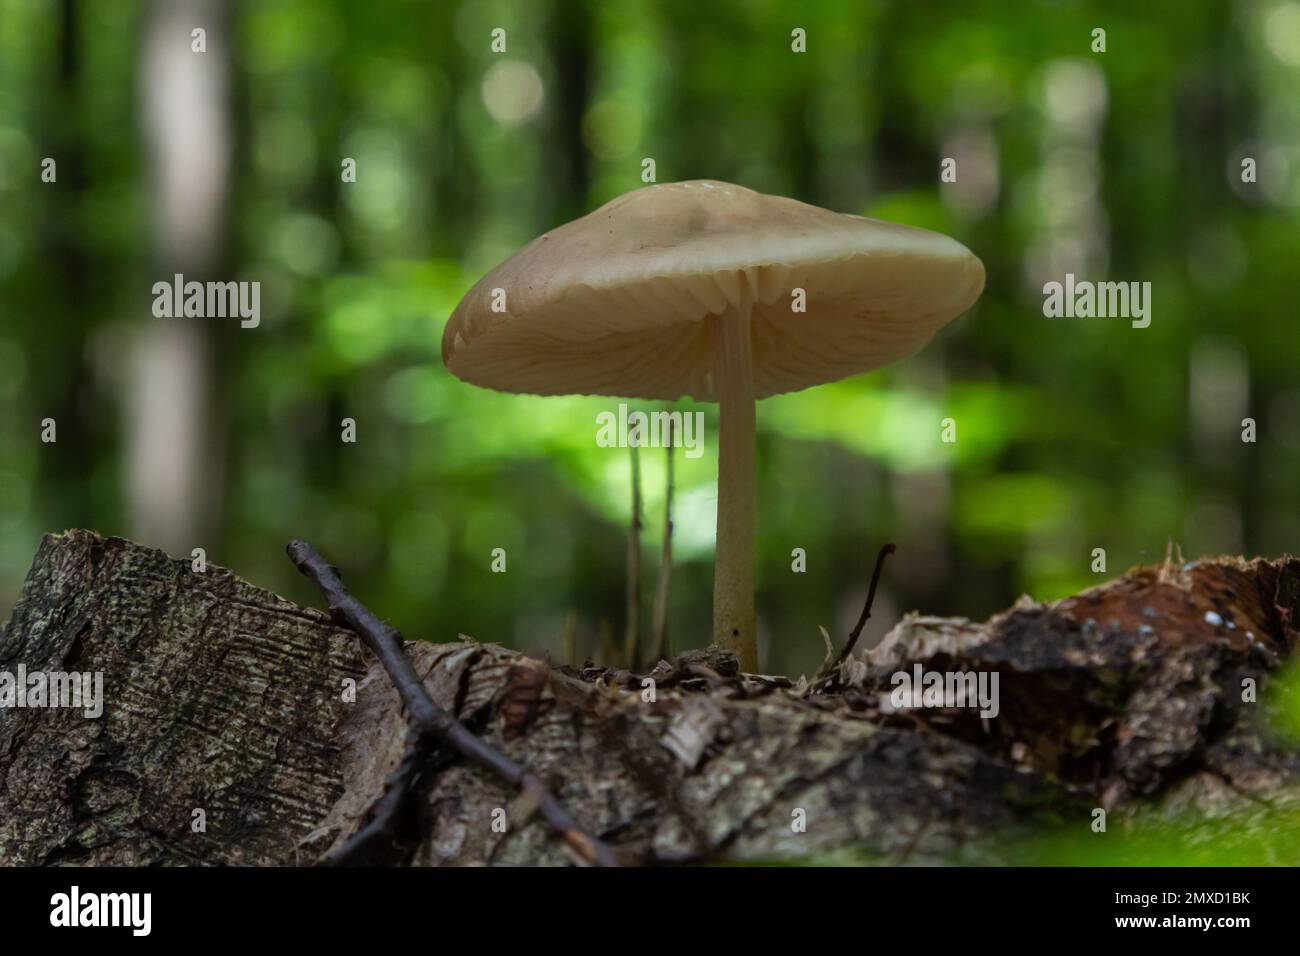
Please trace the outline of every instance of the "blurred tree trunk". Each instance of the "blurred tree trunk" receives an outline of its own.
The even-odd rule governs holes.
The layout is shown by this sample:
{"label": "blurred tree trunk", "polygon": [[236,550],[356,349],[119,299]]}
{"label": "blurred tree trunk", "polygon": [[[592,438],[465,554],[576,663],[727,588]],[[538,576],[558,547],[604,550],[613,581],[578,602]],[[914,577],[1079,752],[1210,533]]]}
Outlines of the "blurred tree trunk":
{"label": "blurred tree trunk", "polygon": [[550,21],[550,58],[556,73],[557,101],[552,114],[554,127],[548,164],[557,172],[553,180],[555,209],[547,210],[550,222],[568,221],[586,213],[589,178],[588,150],[583,135],[583,122],[589,105],[591,60],[591,11],[586,4],[570,0],[563,0],[553,6]]}
{"label": "blurred tree trunk", "polygon": [[[172,0],[151,3],[145,22],[140,95],[150,156],[155,224],[155,275],[148,285],[183,274],[186,282],[217,278],[225,259],[231,135],[228,118],[230,57],[229,10],[226,0]],[[214,404],[213,318],[155,318],[144,299],[129,379],[126,464],[131,527],[138,538],[173,553],[189,553],[212,529],[222,476]],[[206,53],[194,51],[192,31],[205,30]]]}
{"label": "blurred tree trunk", "polygon": [[41,113],[48,125],[42,132],[49,151],[41,156],[55,160],[56,182],[39,186],[48,192],[49,214],[42,219],[41,230],[51,269],[36,295],[44,308],[28,317],[38,331],[31,339],[32,387],[38,391],[36,420],[28,425],[35,437],[45,417],[54,419],[57,440],[40,446],[40,472],[35,486],[51,501],[62,522],[94,522],[95,509],[89,487],[87,462],[100,460],[105,448],[96,426],[96,412],[87,344],[90,331],[98,315],[90,306],[91,262],[87,260],[81,205],[86,186],[86,150],[84,124],[76,121],[82,108],[81,7],[77,0],[61,0],[57,30],[58,52],[50,85],[54,95]]}

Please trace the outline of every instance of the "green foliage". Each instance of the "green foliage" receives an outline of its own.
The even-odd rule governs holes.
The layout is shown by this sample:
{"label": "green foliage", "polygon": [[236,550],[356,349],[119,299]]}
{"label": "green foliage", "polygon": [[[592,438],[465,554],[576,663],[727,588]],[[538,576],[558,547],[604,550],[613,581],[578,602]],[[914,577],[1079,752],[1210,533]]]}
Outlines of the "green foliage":
{"label": "green foliage", "polygon": [[[881,607],[984,616],[1027,592],[1046,599],[1092,584],[1090,549],[1106,547],[1111,573],[1161,556],[1170,537],[1186,552],[1281,553],[1300,541],[1300,398],[1293,287],[1300,165],[1266,161],[1297,149],[1296,44],[1271,4],[1197,5],[814,3],[391,2],[380,9],[334,1],[239,4],[232,24],[227,273],[262,280],[264,320],[257,330],[208,325],[202,334],[216,371],[206,442],[220,463],[197,490],[210,557],[302,601],[315,601],[280,553],[289,537],[312,536],[367,600],[414,637],[449,638],[460,632],[559,653],[566,612],[575,612],[580,652],[597,654],[602,626],[620,634],[628,495],[627,452],[595,446],[595,417],[610,401],[498,395],[450,378],[437,343],[449,311],[481,273],[539,233],[640,185],[641,159],[654,157],[660,180],[718,177],[827,206],[942,230],[968,244],[986,263],[989,287],[979,305],[915,358],[882,372],[760,404],[760,606],[772,670],[810,670],[820,658],[819,623],[842,636],[855,618],[877,546],[898,542],[898,573],[886,575]],[[12,603],[41,532],[77,525],[134,536],[129,452],[131,360],[140,337],[158,332],[146,292],[156,277],[154,180],[139,90],[149,5],[44,2],[0,0],[0,606]],[[676,571],[670,627],[678,647],[699,643],[709,617],[715,443],[699,459],[677,458]],[[1079,251],[1091,277],[1154,282],[1154,324],[1141,332],[1122,322],[1043,319],[1039,289],[1044,268]],[[645,569],[657,566],[665,459],[645,453]],[[1246,150],[1261,157],[1261,183],[1247,188],[1235,175]],[[39,183],[39,161],[59,156],[60,184]],[[488,550],[510,549],[510,573],[491,574]],[[1238,441],[1242,413],[1260,423],[1257,444]],[[60,443],[41,445],[38,422],[58,418]],[[943,157],[959,158],[959,184],[938,181]],[[1109,52],[1090,53],[1089,30],[1106,25]],[[342,417],[358,421],[357,445],[338,442]],[[791,548],[808,549],[808,573],[790,573]],[[790,52],[792,27],[807,30],[808,53]],[[492,54],[489,32],[506,27],[508,52]],[[357,160],[357,182],[340,181],[342,158]],[[940,441],[942,419],[956,421],[958,442]]]}
{"label": "green foliage", "polygon": [[1167,817],[1148,810],[1120,819],[1113,814],[1106,833],[1091,833],[1086,820],[1079,823],[1083,833],[1059,834],[1029,842],[1018,850],[1014,862],[1025,865],[1092,866],[1300,866],[1300,810],[1293,805],[1281,808],[1236,805],[1229,814],[1213,815],[1191,812]]}
{"label": "green foliage", "polygon": [[1269,686],[1271,692],[1267,698],[1269,714],[1277,733],[1284,739],[1300,748],[1300,663],[1292,662],[1288,667],[1273,679]]}

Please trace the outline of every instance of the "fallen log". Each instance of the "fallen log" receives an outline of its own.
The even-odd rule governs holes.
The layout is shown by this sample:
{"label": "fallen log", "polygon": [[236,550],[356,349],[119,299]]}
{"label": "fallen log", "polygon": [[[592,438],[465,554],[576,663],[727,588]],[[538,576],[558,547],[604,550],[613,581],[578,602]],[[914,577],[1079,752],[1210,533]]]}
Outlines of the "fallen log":
{"label": "fallen log", "polygon": [[[596,667],[554,668],[497,645],[459,637],[447,643],[408,642],[405,652],[433,702],[496,752],[531,771],[580,825],[631,863],[816,860],[843,853],[870,862],[1016,862],[1021,839],[1045,832],[1090,832],[1099,810],[1122,815],[1160,806],[1218,816],[1293,803],[1300,776],[1300,754],[1269,730],[1260,705],[1267,683],[1294,653],[1300,624],[1300,560],[1218,559],[1144,569],[1052,605],[1023,601],[985,623],[909,615],[873,650],[834,662],[829,682],[738,674],[735,659],[716,649],[689,652],[642,675]],[[407,749],[408,720],[388,675],[350,630],[211,565],[202,573],[155,550],[82,530],[44,538],[0,644],[0,672],[102,674],[102,715],[68,707],[0,707],[0,864],[313,864],[329,858],[369,823]],[[538,799],[448,747],[434,747],[389,862],[418,865],[563,864],[581,860],[537,811]],[[949,697],[934,707],[901,693],[899,674],[916,674],[997,676],[996,717]]]}

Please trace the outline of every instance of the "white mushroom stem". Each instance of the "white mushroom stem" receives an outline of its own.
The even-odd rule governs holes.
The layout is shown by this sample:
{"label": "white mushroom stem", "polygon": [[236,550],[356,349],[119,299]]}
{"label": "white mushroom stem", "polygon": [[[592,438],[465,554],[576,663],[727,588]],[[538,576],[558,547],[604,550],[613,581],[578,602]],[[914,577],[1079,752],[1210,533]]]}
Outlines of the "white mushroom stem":
{"label": "white mushroom stem", "polygon": [[758,667],[754,601],[755,470],[756,417],[751,346],[752,297],[748,288],[743,288],[739,307],[713,319],[714,383],[720,418],[718,500],[713,613],[713,642],[736,652],[743,672],[756,672]]}

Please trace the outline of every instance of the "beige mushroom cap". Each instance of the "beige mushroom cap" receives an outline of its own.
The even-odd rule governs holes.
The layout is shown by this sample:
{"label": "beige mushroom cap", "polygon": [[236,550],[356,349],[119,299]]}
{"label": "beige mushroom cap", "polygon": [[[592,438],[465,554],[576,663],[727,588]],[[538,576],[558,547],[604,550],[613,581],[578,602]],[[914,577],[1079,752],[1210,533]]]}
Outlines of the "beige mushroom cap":
{"label": "beige mushroom cap", "polygon": [[[460,302],[445,328],[441,349],[447,368],[464,381],[504,391],[537,394],[590,394],[672,400],[686,395],[714,401],[712,324],[704,319],[739,307],[746,284],[752,300],[753,375],[756,398],[793,391],[873,370],[917,352],[941,328],[973,304],[984,286],[982,262],[956,240],[934,232],[826,210],[720,181],[690,181],[646,187],[619,197],[586,216],[544,234],[487,274]],[[792,291],[806,290],[806,312],[792,311]],[[505,290],[505,311],[492,311],[495,289]]]}

